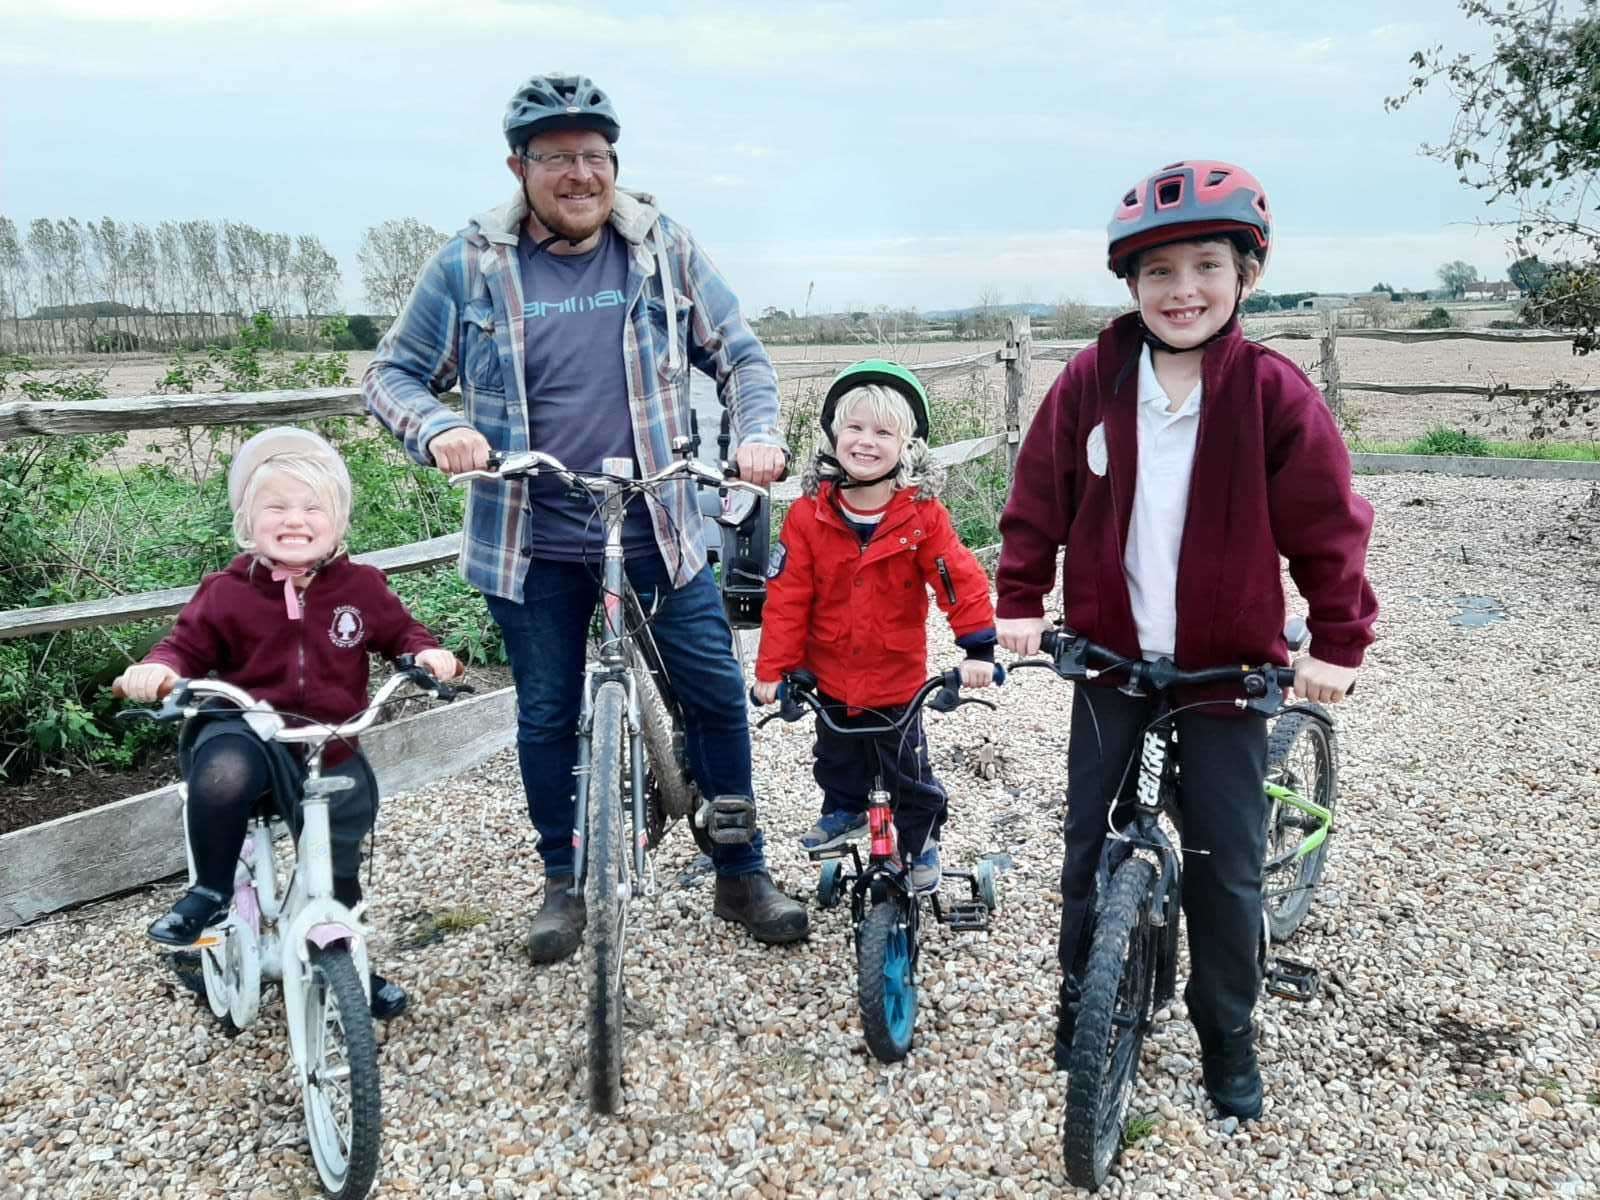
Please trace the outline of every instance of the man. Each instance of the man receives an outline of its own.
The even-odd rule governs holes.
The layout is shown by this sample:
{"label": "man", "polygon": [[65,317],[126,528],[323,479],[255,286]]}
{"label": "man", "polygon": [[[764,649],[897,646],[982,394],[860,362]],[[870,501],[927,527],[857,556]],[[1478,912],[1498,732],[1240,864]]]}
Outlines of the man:
{"label": "man", "polygon": [[[687,232],[656,211],[649,196],[616,190],[618,120],[609,98],[586,76],[534,76],[513,95],[502,122],[519,191],[510,203],[476,217],[431,260],[363,378],[367,404],[417,461],[452,473],[485,468],[489,453],[540,449],[575,469],[598,470],[606,457],[628,457],[646,475],[669,464],[673,438],[689,433],[690,365],[714,376],[737,435],[740,477],[767,486],[783,469],[775,372],[726,283]],[[517,689],[519,765],[546,875],[543,904],[532,923],[527,945],[534,962],[553,962],[574,952],[586,918],[581,893],[573,893],[574,768],[586,635],[596,601],[604,532],[589,500],[545,475],[531,481],[475,482],[469,495],[460,563],[504,633]],[[632,504],[622,529],[628,576],[652,618],[653,632],[685,713],[691,765],[705,795],[753,795],[744,684],[725,614],[704,553],[696,496],[687,482],[663,492],[663,503]],[[794,942],[809,931],[805,908],[772,885],[759,832],[749,845],[716,847],[715,912],[767,943]],[[438,394],[459,383],[466,418],[440,404]]]}

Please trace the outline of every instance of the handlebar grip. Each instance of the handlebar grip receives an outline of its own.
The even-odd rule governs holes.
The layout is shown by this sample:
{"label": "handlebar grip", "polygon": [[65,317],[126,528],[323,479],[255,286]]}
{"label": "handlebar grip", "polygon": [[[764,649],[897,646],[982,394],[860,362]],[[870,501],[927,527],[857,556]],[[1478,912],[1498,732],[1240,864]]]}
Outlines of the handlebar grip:
{"label": "handlebar grip", "polygon": [[487,470],[494,471],[499,470],[505,461],[505,456],[502,452],[491,450],[488,456],[486,467]]}

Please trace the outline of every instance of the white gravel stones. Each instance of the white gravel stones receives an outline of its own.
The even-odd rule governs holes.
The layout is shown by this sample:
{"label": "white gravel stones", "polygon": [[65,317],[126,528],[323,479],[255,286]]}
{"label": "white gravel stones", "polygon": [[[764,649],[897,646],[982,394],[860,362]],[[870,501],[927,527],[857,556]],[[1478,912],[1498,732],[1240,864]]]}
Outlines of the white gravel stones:
{"label": "white gravel stones", "polygon": [[[1153,1029],[1132,1111],[1154,1122],[1101,1194],[1110,1197],[1422,1197],[1595,1195],[1600,1187],[1599,935],[1600,727],[1593,714],[1600,541],[1582,536],[1587,484],[1374,477],[1359,481],[1380,512],[1371,566],[1385,615],[1357,697],[1339,713],[1344,759],[1339,831],[1325,888],[1293,951],[1320,964],[1328,989],[1306,1007],[1268,999],[1259,1008],[1268,1108],[1259,1122],[1215,1121],[1199,1087],[1196,1041],[1178,1002]],[[953,797],[944,858],[953,869],[1003,850],[1015,865],[1000,876],[1002,907],[990,937],[932,929],[925,941],[916,1046],[905,1064],[885,1068],[866,1055],[856,1010],[847,911],[816,911],[809,945],[764,949],[710,914],[711,884],[679,830],[657,856],[658,897],[636,909],[627,972],[632,998],[625,1116],[595,1119],[582,1101],[582,983],[575,963],[533,969],[519,945],[541,884],[513,756],[385,805],[375,878],[378,965],[413,991],[414,1010],[383,1033],[385,1137],[379,1197],[1041,1197],[1061,1194],[1061,1080],[1049,1069],[1067,688],[1042,672],[1022,672],[996,697],[1002,710],[929,717],[934,759]],[[274,993],[258,1026],[232,1039],[170,982],[141,933],[171,895],[161,889],[19,931],[0,944],[0,1197],[279,1197],[317,1194]],[[772,725],[755,737],[769,855],[779,884],[810,899],[815,873],[793,842],[815,816],[808,727]],[[417,949],[403,943],[416,916],[448,909],[479,909],[488,920]],[[1493,596],[1508,619],[1477,629],[1447,624],[1458,595]],[[1005,752],[999,779],[980,779],[964,758],[991,733]],[[947,633],[936,618],[929,639],[936,664],[955,660]]]}

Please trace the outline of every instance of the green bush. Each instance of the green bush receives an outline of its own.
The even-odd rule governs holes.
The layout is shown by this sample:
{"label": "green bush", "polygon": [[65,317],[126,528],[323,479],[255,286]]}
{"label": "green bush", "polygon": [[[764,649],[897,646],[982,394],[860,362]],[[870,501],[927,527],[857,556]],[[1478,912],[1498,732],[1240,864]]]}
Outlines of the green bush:
{"label": "green bush", "polygon": [[379,334],[376,324],[371,317],[364,314],[356,314],[348,317],[348,331],[356,349],[364,351],[375,350],[379,340]]}
{"label": "green bush", "polygon": [[[235,554],[225,483],[227,459],[252,427],[237,429],[182,429],[162,441],[158,461],[119,467],[112,454],[126,443],[123,435],[10,439],[0,447],[0,610],[40,607],[187,585],[226,565]],[[0,781],[17,782],[34,771],[92,764],[131,766],[155,743],[171,741],[172,727],[128,726],[111,720],[117,707],[105,687],[126,665],[141,658],[171,625],[156,619],[130,625],[82,629],[0,642]],[[411,465],[393,439],[366,421],[343,418],[314,423],[340,450],[350,469],[355,494],[350,547],[356,553],[429,539],[461,528],[464,501],[440,473]],[[241,391],[328,386],[349,382],[343,354],[288,357],[273,350],[275,331],[270,317],[260,313],[225,348],[212,343],[201,355],[176,354],[160,387],[167,391]],[[504,661],[504,651],[480,596],[457,577],[452,566],[394,577],[396,590],[455,653],[473,662]],[[0,399],[83,400],[104,396],[103,373],[45,374],[26,358],[0,355]]]}
{"label": "green bush", "polygon": [[1407,453],[1426,455],[1480,457],[1488,456],[1490,449],[1488,443],[1480,436],[1461,430],[1441,426],[1432,429],[1408,445]]}
{"label": "green bush", "polygon": [[1416,321],[1413,327],[1419,329],[1444,329],[1453,327],[1454,323],[1452,316],[1443,306],[1436,306],[1427,314]]}

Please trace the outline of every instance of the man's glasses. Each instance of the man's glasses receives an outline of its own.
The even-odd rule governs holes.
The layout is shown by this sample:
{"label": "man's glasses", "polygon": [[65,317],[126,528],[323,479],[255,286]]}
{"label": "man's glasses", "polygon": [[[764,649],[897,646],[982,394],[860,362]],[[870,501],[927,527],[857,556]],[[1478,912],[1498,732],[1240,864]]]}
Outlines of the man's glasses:
{"label": "man's glasses", "polygon": [[553,172],[560,173],[568,171],[581,161],[588,170],[597,174],[608,173],[615,167],[616,159],[614,152],[587,151],[582,153],[564,152],[536,153],[523,152],[520,156],[525,160]]}

